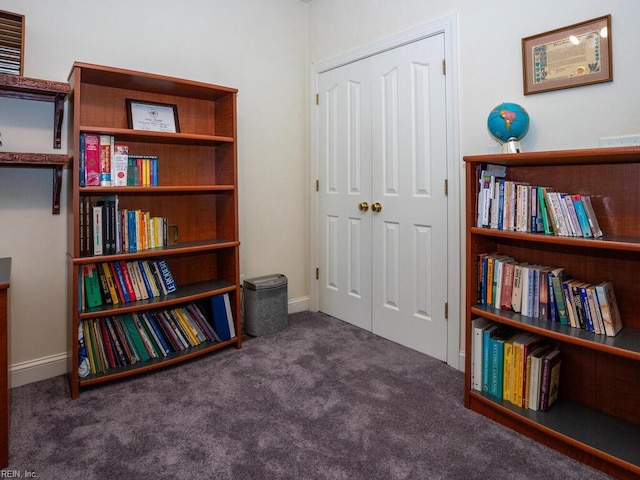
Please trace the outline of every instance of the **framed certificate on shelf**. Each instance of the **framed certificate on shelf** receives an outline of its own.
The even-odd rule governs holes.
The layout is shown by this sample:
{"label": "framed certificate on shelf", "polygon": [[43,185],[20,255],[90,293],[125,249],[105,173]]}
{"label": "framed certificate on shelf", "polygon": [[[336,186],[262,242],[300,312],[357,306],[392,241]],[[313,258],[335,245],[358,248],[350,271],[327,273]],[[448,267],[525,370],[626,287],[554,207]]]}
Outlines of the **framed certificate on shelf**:
{"label": "framed certificate on shelf", "polygon": [[126,99],[128,122],[129,129],[171,133],[179,133],[179,125],[176,105],[153,103],[129,99]]}

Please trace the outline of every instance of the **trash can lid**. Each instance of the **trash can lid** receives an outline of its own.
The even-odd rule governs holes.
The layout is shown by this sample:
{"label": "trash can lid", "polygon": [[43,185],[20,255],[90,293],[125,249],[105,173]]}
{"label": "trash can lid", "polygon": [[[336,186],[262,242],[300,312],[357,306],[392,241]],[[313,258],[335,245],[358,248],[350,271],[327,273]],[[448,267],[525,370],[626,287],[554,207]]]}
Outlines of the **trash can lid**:
{"label": "trash can lid", "polygon": [[283,274],[272,274],[244,280],[244,286],[251,290],[257,290],[270,289],[280,287],[287,284],[287,277]]}

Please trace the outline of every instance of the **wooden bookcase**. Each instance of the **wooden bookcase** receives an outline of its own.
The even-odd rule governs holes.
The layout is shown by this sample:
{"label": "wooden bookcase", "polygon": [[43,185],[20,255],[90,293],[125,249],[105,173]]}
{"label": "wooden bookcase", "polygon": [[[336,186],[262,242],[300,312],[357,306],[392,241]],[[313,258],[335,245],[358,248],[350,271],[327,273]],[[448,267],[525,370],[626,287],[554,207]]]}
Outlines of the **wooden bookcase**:
{"label": "wooden bookcase", "polygon": [[[465,406],[568,455],[618,478],[638,478],[640,473],[640,330],[640,204],[637,199],[640,182],[640,147],[620,147],[614,148],[471,156],[464,157],[466,172],[466,341]],[[575,278],[592,283],[609,280],[613,282],[624,326],[617,336],[609,337],[477,304],[478,271],[477,256],[486,252],[497,252],[510,255],[518,261],[564,268]],[[559,346],[562,356],[559,401],[547,412],[525,410],[471,388],[471,320],[481,317],[547,337]],[[552,187],[558,191],[590,195],[605,237],[596,239],[521,233],[476,227],[476,206],[479,170],[488,163],[507,166],[507,179]]]}
{"label": "wooden bookcase", "polygon": [[[68,146],[73,172],[68,199],[68,261],[69,349],[71,353],[68,370],[72,398],[77,398],[81,388],[145,372],[188,360],[231,345],[241,348],[241,335],[219,343],[207,342],[160,359],[146,361],[80,378],[78,374],[78,326],[85,319],[172,307],[195,301],[205,301],[216,294],[229,293],[236,332],[240,332],[239,240],[238,234],[236,89],[164,76],[76,62],[69,76],[70,91],[69,98],[70,122]],[[165,217],[178,228],[178,245],[110,255],[80,256],[80,199],[89,196],[94,203],[106,195],[118,195],[120,209],[149,211],[152,215]],[[178,286],[178,291],[161,297],[122,304],[82,309],[79,290],[79,268],[88,263],[152,259],[165,258]],[[118,187],[80,186],[80,133],[96,133],[113,135],[116,142],[128,145],[130,154],[158,156],[159,185],[151,187],[126,186]],[[127,98],[157,104],[176,105],[180,133],[135,130],[128,127]]]}
{"label": "wooden bookcase", "polygon": [[0,258],[0,469],[8,467],[9,461],[9,435],[10,413],[9,373],[10,349],[8,306],[8,290],[10,286],[10,280],[11,258]]}

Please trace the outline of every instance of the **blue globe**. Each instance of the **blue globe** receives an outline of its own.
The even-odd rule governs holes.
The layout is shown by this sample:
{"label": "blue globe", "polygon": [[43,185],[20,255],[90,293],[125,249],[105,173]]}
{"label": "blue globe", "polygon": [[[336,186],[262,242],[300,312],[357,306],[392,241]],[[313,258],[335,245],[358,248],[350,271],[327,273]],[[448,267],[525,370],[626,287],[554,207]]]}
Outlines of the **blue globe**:
{"label": "blue globe", "polygon": [[511,140],[520,141],[526,134],[529,127],[529,115],[523,107],[514,103],[503,103],[493,108],[489,114],[487,124],[490,134],[501,144]]}

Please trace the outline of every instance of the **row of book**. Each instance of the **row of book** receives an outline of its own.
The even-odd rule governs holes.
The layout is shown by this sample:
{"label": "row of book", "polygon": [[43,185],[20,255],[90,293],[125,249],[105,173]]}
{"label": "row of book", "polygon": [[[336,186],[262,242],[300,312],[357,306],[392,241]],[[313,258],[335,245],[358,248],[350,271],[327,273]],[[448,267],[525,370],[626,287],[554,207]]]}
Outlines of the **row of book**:
{"label": "row of book", "polygon": [[93,204],[90,196],[83,196],[80,201],[79,210],[79,221],[80,233],[79,237],[81,257],[133,252],[166,246],[175,242],[175,235],[170,234],[171,228],[176,226],[170,226],[166,217],[155,216],[141,210],[120,209],[118,195],[104,196]]}
{"label": "row of book", "polygon": [[158,186],[158,157],[154,155],[130,155],[128,145],[116,143],[114,136],[105,134],[81,133],[80,142],[79,170],[80,174],[79,187],[92,186],[110,187],[115,186]]}
{"label": "row of book", "polygon": [[[176,352],[180,352],[207,342],[216,343],[235,337],[235,327],[231,336],[229,325],[233,326],[233,316],[230,309],[218,312],[212,323],[207,317],[206,312],[195,303],[189,303],[175,308],[152,311],[131,313],[83,320],[79,327],[79,377],[85,377],[91,374],[104,373],[109,370],[138,364],[153,359],[164,358]],[[224,295],[217,295],[223,300]]]}
{"label": "row of book", "polygon": [[99,307],[105,305],[115,305],[164,296],[177,291],[176,283],[165,259],[152,259],[148,260],[117,261],[85,264],[80,267],[79,288],[80,309]]}
{"label": "row of book", "polygon": [[592,238],[601,238],[603,234],[593,208],[590,195],[572,194],[556,191],[551,187],[534,185],[524,182],[506,180],[506,167],[490,165],[482,171],[479,181],[480,185],[477,204],[478,211],[476,226],[496,229],[530,233],[554,234],[561,236]]}
{"label": "row of book", "polygon": [[480,317],[472,320],[472,388],[522,408],[538,411],[546,411],[558,400],[560,381],[561,356],[559,348],[543,337],[529,332],[523,332],[508,326],[492,322]]}
{"label": "row of book", "polygon": [[483,253],[478,256],[478,281],[477,300],[479,304],[514,312],[529,317],[552,321],[598,334],[613,336],[617,335],[623,326],[612,282],[608,281],[593,284],[575,279],[566,273],[562,267],[552,267],[518,262],[512,256],[495,253]]}

